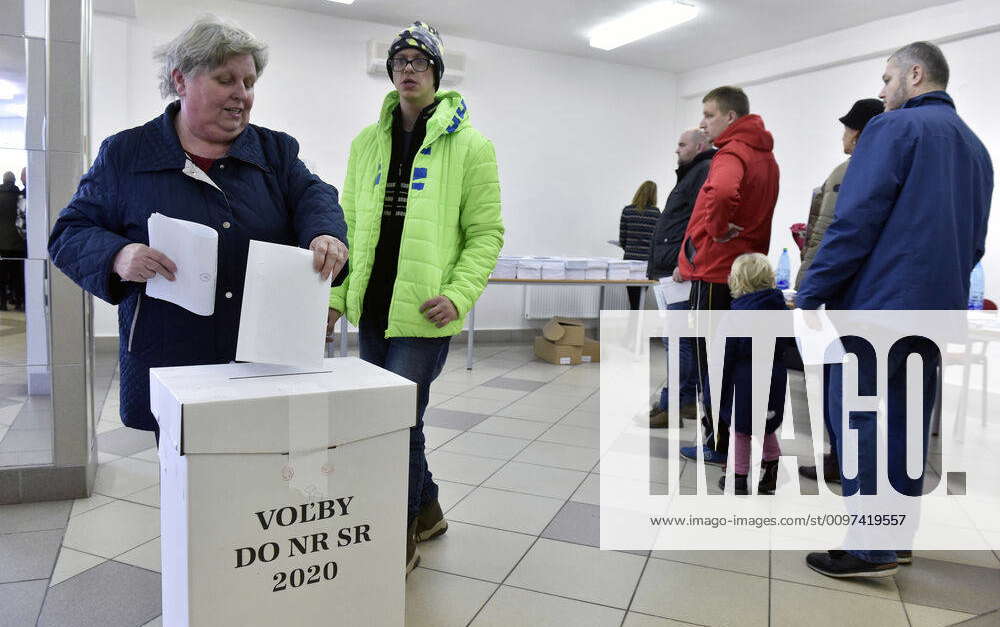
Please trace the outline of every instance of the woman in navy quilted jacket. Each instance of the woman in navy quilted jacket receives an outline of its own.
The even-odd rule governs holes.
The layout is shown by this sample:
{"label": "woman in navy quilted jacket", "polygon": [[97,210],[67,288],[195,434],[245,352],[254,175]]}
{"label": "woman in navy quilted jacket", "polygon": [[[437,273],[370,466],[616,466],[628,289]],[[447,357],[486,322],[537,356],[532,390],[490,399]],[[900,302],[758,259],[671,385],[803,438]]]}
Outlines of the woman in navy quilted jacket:
{"label": "woman in navy quilted jacket", "polygon": [[[314,269],[325,277],[339,277],[347,262],[347,229],[335,189],[310,172],[298,157],[298,141],[286,134],[249,124],[256,82],[267,64],[267,47],[244,30],[212,17],[202,18],[156,53],[161,64],[160,89],[164,98],[175,98],[160,117],[104,140],[96,160],[56,222],[50,237],[49,252],[54,264],[87,291],[119,307],[121,417],[126,426],[160,433],[149,406],[149,368],[230,362],[235,355],[248,248],[250,239],[309,248],[314,254]],[[155,212],[174,218],[202,223],[218,230],[218,263],[215,312],[203,317],[166,301],[145,296],[144,283],[158,274],[170,280],[185,269],[148,245],[147,219]]]}

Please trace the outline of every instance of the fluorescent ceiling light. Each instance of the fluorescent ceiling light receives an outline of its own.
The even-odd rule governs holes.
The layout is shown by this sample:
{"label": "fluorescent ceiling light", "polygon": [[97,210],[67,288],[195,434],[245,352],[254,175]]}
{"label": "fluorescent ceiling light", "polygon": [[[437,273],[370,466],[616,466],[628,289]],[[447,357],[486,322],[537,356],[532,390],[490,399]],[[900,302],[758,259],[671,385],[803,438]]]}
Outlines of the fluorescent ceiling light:
{"label": "fluorescent ceiling light", "polygon": [[673,0],[664,0],[646,6],[596,27],[590,33],[590,46],[605,50],[610,50],[689,21],[698,15],[698,7]]}
{"label": "fluorescent ceiling light", "polygon": [[354,0],[327,0],[328,2],[332,2],[337,3],[349,5],[349,4],[353,4]]}

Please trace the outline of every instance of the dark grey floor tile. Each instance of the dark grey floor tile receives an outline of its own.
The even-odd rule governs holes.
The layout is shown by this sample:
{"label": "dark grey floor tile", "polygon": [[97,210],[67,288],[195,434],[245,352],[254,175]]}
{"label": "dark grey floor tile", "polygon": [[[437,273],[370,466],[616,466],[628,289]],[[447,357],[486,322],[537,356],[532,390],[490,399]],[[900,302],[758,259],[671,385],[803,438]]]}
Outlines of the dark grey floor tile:
{"label": "dark grey floor tile", "polygon": [[665,438],[655,437],[649,437],[649,453],[651,457],[656,457],[664,459],[669,459],[671,455],[671,452],[669,440]]}
{"label": "dark grey floor tile", "polygon": [[98,434],[98,451],[120,456],[129,456],[155,446],[155,439],[152,432],[123,427]]}
{"label": "dark grey floor tile", "polygon": [[[599,548],[600,544],[600,507],[595,505],[570,501],[565,504],[547,526],[540,537],[549,539]],[[649,551],[622,551],[641,556],[647,556]]]}
{"label": "dark grey floor tile", "polygon": [[981,615],[960,623],[956,623],[953,627],[1000,627],[1000,609],[999,610],[982,615]]}
{"label": "dark grey floor tile", "polygon": [[463,430],[467,430],[486,420],[489,416],[485,414],[433,408],[428,408],[425,413],[424,421],[427,425],[452,429]]}
{"label": "dark grey floor tile", "polygon": [[64,530],[57,530],[17,533],[0,535],[0,583],[4,583],[38,579],[48,579],[51,575],[62,541]]}
{"label": "dark grey floor tile", "polygon": [[600,507],[592,504],[574,502],[570,501],[565,504],[551,521],[539,537],[595,547],[600,547]]}
{"label": "dark grey floor tile", "polygon": [[485,386],[531,392],[545,385],[546,383],[509,377],[498,377],[481,384]]}
{"label": "dark grey floor tile", "polygon": [[900,568],[896,578],[902,600],[906,603],[911,603],[976,614],[981,614],[1000,608],[1000,570],[929,559],[917,556],[910,567]]}
{"label": "dark grey floor tile", "polygon": [[21,626],[35,625],[37,619],[44,600],[48,582],[44,580],[28,581],[6,584],[0,584],[0,625]]}
{"label": "dark grey floor tile", "polygon": [[57,501],[4,506],[0,506],[0,534],[45,530],[65,529],[73,503],[70,499],[65,501]]}
{"label": "dark grey floor tile", "polygon": [[161,614],[161,577],[158,573],[113,561],[108,561],[71,578],[51,588],[46,598],[38,623],[38,627],[61,627],[67,625],[78,627],[102,627],[143,625]]}

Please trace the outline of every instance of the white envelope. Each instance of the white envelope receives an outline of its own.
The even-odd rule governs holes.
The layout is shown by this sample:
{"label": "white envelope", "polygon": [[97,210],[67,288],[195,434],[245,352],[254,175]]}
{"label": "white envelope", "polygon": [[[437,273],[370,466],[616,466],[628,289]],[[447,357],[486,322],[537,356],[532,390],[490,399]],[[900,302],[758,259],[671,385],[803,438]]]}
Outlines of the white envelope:
{"label": "white envelope", "polygon": [[662,277],[659,281],[665,301],[667,305],[689,300],[692,283],[688,281],[677,283],[670,277]]}
{"label": "white envelope", "polygon": [[313,268],[313,252],[301,248],[252,240],[249,245],[236,357],[236,361],[243,361],[286,365],[312,369],[322,369],[325,349],[325,334],[330,288],[332,277],[325,280]]}
{"label": "white envelope", "polygon": [[167,217],[159,213],[153,213],[148,219],[147,224],[150,246],[166,255],[176,266],[175,281],[170,281],[158,274],[146,282],[145,292],[147,296],[172,302],[198,315],[209,316],[214,314],[218,260],[218,234],[213,228],[199,223]]}

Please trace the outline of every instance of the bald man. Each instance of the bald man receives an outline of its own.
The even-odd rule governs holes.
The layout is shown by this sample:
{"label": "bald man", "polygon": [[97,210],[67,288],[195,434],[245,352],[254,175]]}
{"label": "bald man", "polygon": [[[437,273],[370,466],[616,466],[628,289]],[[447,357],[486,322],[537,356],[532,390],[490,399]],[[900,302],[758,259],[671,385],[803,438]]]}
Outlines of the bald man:
{"label": "bald man", "polygon": [[[697,196],[708,174],[710,161],[715,152],[708,137],[699,129],[691,129],[682,133],[677,144],[678,167],[676,171],[676,184],[668,197],[663,211],[659,217],[651,239],[651,248],[647,274],[648,278],[654,280],[671,275],[677,265],[680,248]],[[693,346],[686,342],[681,342],[679,352],[680,374],[680,425],[685,417],[696,418],[696,375],[693,351]],[[650,410],[650,428],[664,428],[668,426],[667,415],[667,387],[661,389],[660,400]],[[668,309],[688,310],[688,301],[669,304]]]}

